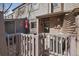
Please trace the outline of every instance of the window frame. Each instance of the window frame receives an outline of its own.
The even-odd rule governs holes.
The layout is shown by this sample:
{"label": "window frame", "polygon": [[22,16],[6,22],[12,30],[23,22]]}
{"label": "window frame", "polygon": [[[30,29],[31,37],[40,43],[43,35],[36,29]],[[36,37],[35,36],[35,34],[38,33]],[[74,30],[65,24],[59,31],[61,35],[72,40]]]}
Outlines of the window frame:
{"label": "window frame", "polygon": [[[54,9],[59,7],[59,4],[57,3],[53,3],[53,7]],[[56,6],[56,4],[57,4],[57,5]]]}
{"label": "window frame", "polygon": [[31,29],[36,28],[36,22],[31,22]]}

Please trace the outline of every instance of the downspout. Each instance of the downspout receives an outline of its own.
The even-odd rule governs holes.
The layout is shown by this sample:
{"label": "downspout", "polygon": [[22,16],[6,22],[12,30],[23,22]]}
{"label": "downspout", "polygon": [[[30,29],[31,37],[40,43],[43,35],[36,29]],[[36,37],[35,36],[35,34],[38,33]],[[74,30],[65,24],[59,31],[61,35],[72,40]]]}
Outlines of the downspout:
{"label": "downspout", "polygon": [[48,15],[49,13],[49,2],[48,4]]}
{"label": "downspout", "polygon": [[[30,20],[31,12],[32,7],[32,3],[29,3],[28,6],[28,17],[27,15],[28,20]],[[29,24],[29,33],[30,31],[30,22]],[[29,8],[29,6],[30,6],[30,7]]]}
{"label": "downspout", "polygon": [[61,10],[63,13],[64,9],[64,3],[61,3]]}
{"label": "downspout", "polygon": [[54,10],[53,6],[53,3],[51,3],[51,12],[52,14]]}

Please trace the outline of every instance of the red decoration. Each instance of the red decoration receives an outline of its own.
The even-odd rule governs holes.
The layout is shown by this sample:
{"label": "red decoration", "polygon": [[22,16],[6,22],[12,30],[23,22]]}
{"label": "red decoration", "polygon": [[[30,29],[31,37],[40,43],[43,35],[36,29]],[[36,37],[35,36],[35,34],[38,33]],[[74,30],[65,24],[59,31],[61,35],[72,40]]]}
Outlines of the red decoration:
{"label": "red decoration", "polygon": [[28,29],[28,20],[25,20],[25,28]]}

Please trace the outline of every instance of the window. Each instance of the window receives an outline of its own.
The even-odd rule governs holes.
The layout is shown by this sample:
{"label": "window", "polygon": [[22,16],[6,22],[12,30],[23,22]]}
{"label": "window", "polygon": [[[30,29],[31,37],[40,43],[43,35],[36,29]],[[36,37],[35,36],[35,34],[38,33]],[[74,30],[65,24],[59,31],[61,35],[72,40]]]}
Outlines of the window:
{"label": "window", "polygon": [[43,24],[44,28],[44,32],[47,33],[49,33],[49,21],[47,20],[42,21],[45,22]]}
{"label": "window", "polygon": [[58,7],[58,3],[53,3],[53,8],[54,8]]}
{"label": "window", "polygon": [[31,28],[36,28],[36,22],[31,22]]}

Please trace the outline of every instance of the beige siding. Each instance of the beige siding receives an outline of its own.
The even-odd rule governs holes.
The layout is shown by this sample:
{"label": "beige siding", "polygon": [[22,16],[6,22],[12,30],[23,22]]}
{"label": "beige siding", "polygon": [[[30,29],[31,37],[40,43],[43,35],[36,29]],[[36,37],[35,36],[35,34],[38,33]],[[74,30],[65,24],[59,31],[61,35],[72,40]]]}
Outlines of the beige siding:
{"label": "beige siding", "polygon": [[57,5],[54,9],[54,12],[58,12],[61,11],[61,3],[58,3],[58,7]]}
{"label": "beige siding", "polygon": [[[37,17],[35,16],[38,16],[50,13],[50,9],[48,9],[48,3],[41,3],[40,2],[39,7],[36,11],[31,12],[31,17],[30,18],[32,19]],[[50,7],[50,6],[49,5],[49,7]]]}
{"label": "beige siding", "polygon": [[[51,4],[48,5],[48,3],[40,3],[39,6],[40,7],[36,10],[32,12],[31,11],[30,21],[34,20],[35,20],[36,23],[36,16],[38,16],[46,14],[51,13],[51,8],[50,10],[51,6],[50,7]],[[33,33],[35,32],[36,34],[36,28],[32,29],[31,27],[30,32]],[[48,6],[49,6],[49,7],[48,8]],[[31,20],[31,19],[32,19],[33,20]]]}
{"label": "beige siding", "polygon": [[70,11],[74,9],[75,8],[79,8],[79,3],[65,3],[64,6],[64,11]]}

